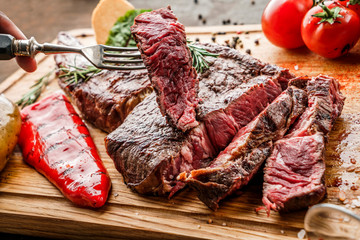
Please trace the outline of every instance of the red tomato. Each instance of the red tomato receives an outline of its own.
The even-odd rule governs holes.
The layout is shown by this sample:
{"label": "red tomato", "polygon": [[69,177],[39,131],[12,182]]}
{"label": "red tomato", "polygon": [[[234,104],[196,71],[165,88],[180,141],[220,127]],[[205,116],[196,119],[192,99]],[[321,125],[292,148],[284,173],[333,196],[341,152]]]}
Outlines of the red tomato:
{"label": "red tomato", "polygon": [[360,0],[336,0],[336,2],[338,2],[342,5],[354,11],[360,16]]}
{"label": "red tomato", "polygon": [[360,36],[360,17],[353,11],[344,7],[338,3],[330,1],[332,2],[325,2],[325,6],[330,10],[339,7],[341,11],[338,13],[344,17],[337,17],[332,24],[326,21],[321,23],[322,18],[313,16],[318,13],[325,12],[320,6],[317,6],[308,11],[303,20],[301,28],[301,33],[306,46],[312,51],[326,58],[335,58],[345,54],[356,44]]}
{"label": "red tomato", "polygon": [[302,20],[308,10],[312,7],[313,1],[311,0],[271,0],[266,7],[263,13],[262,18],[262,28],[265,35],[271,43],[277,46],[285,48],[296,48],[300,47],[304,45],[301,35],[300,29]]}

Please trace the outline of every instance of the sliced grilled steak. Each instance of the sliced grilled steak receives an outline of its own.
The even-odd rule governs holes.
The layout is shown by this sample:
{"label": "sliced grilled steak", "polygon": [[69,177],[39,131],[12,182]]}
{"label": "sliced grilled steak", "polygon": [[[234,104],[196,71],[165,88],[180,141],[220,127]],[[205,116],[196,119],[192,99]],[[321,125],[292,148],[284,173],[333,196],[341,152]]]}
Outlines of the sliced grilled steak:
{"label": "sliced grilled steak", "polygon": [[208,206],[215,211],[218,207],[218,203],[223,199],[248,183],[262,164],[264,160],[270,156],[272,148],[272,141],[279,139],[285,134],[289,126],[305,109],[307,101],[307,96],[305,91],[294,87],[290,87],[278,97],[250,123],[241,129],[229,145],[217,157],[207,168],[193,170],[190,174],[182,173],[179,177],[179,179],[189,184],[197,190],[199,198]]}
{"label": "sliced grilled steak", "polygon": [[324,184],[325,161],[324,163],[325,140],[335,121],[341,113],[345,98],[341,95],[339,83],[333,78],[325,76],[319,76],[311,79],[307,78],[301,78],[295,79],[289,84],[301,87],[307,90],[308,94],[308,106],[306,110],[284,138],[278,141],[274,145],[274,151],[267,161],[264,170],[263,202],[265,205],[269,214],[270,210],[281,211],[291,211],[301,209],[317,203],[324,198],[326,191]]}
{"label": "sliced grilled steak", "polygon": [[[203,45],[209,51],[221,54],[216,58],[208,57],[210,68],[200,76],[200,82],[199,97],[204,100],[199,104],[201,123],[188,132],[184,133],[167,125],[165,119],[156,107],[155,94],[148,97],[133,110],[123,124],[106,138],[106,146],[108,153],[115,163],[116,167],[123,176],[126,182],[132,189],[144,194],[173,194],[178,190],[182,188],[184,184],[176,179],[177,175],[182,172],[189,172],[194,169],[206,167],[212,160],[232,139],[240,128],[248,123],[270,103],[276,98],[287,85],[288,80],[293,77],[287,70],[263,63],[247,55],[242,55],[235,50],[225,47],[212,44]],[[242,116],[251,116],[246,119]],[[247,105],[251,107],[243,107]]]}
{"label": "sliced grilled steak", "polygon": [[145,194],[149,192],[162,192],[162,187],[163,177],[161,174],[169,161],[173,160],[178,156],[185,138],[183,133],[168,126],[165,119],[161,114],[155,99],[155,94],[153,93],[139,104],[135,108],[129,115],[121,126],[107,136],[106,141],[106,145],[107,151],[112,158],[118,171],[122,174],[127,185],[135,189],[140,193]]}
{"label": "sliced grilled steak", "polygon": [[[115,71],[103,70],[92,77],[88,81],[69,85],[63,79],[59,79],[59,85],[66,93],[70,95],[82,114],[86,119],[97,127],[107,132],[111,132],[119,126],[136,105],[152,92],[152,88],[146,70],[120,71]],[[55,55],[55,60],[58,67],[66,67],[71,68],[71,66],[86,67],[91,65],[85,58],[77,54],[64,54],[62,55]],[[74,46],[81,46],[78,40],[66,33],[59,33],[58,38],[59,44]],[[63,74],[59,70],[58,75]]]}
{"label": "sliced grilled steak", "polygon": [[152,84],[157,94],[157,101],[161,111],[167,118],[170,124],[183,131],[190,129],[198,125],[196,118],[196,109],[199,100],[197,96],[199,85],[195,68],[192,65],[192,59],[191,54],[187,46],[187,43],[184,26],[178,22],[170,7],[168,7],[141,14],[135,18],[135,22],[131,29],[132,33],[140,51],[145,65],[147,67]]}
{"label": "sliced grilled steak", "polygon": [[340,86],[337,80],[331,77],[321,75],[312,79],[301,78],[295,79],[291,85],[298,84],[298,81],[307,82],[306,87],[309,96],[308,109],[301,117],[295,126],[291,130],[288,137],[295,136],[303,136],[310,135],[317,132],[321,132],[326,136],[330,132],[335,121],[340,115],[343,108],[345,98],[343,96],[340,91]]}
{"label": "sliced grilled steak", "polygon": [[323,177],[325,169],[324,158],[325,145],[324,144],[324,136],[320,133],[308,136],[287,138],[279,140],[275,144],[273,153],[266,162],[266,166],[264,170],[264,182],[263,201],[269,214],[270,209],[278,211],[290,211],[300,209],[317,203],[324,198],[326,190],[323,181]]}

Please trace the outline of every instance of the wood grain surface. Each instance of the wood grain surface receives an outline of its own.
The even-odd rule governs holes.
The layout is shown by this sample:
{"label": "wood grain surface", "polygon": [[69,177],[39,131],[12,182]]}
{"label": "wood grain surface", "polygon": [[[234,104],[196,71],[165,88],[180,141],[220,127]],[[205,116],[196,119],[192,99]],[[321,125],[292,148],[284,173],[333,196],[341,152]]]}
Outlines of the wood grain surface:
{"label": "wood grain surface", "polygon": [[[123,182],[122,177],[116,170],[105,150],[104,141],[106,134],[87,123],[104,163],[108,170],[112,181],[112,187],[107,204],[99,210],[79,208],[63,197],[59,190],[52,185],[49,181],[24,162],[19,147],[15,150],[7,166],[0,175],[0,232],[12,233],[55,238],[88,239],[292,239],[298,239],[297,234],[303,227],[303,222],[306,210],[281,215],[273,212],[269,218],[264,211],[255,214],[254,208],[261,206],[262,189],[261,176],[257,176],[243,191],[241,195],[231,197],[222,202],[218,211],[213,212],[198,200],[194,191],[187,189],[170,200],[160,197],[141,196],[128,189]],[[360,106],[359,102],[360,84],[360,44],[348,56],[335,60],[327,60],[312,53],[305,48],[289,51],[272,46],[264,37],[258,24],[239,26],[197,27],[187,28],[188,37],[193,40],[197,38],[202,42],[210,42],[214,32],[226,32],[226,35],[216,35],[216,42],[222,44],[233,37],[239,36],[244,46],[238,50],[244,52],[249,48],[253,56],[263,61],[289,68],[294,74],[315,76],[321,73],[337,77],[342,85],[342,91],[347,98],[342,116],[337,121],[327,143],[326,160],[326,172],[327,198],[323,201],[346,206],[359,213],[358,208],[351,208],[352,199],[359,196],[360,146]],[[39,70],[32,74],[15,73],[0,85],[0,91],[13,101],[20,99],[33,83],[55,67],[54,58],[39,56]],[[71,32],[87,45],[94,42],[90,29],[79,29]],[[57,79],[53,76],[50,84],[42,95],[44,97],[59,89]],[[346,196],[345,204],[338,199],[341,190]]]}

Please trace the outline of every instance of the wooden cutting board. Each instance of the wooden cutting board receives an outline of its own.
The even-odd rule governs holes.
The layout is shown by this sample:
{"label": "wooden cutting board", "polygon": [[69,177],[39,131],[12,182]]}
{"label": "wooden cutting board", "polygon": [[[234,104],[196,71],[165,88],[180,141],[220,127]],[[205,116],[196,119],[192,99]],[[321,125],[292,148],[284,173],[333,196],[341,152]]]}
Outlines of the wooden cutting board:
{"label": "wooden cutting board", "polygon": [[[57,238],[86,239],[248,239],[298,239],[297,234],[303,227],[303,222],[306,211],[285,214],[281,215],[273,212],[269,218],[264,211],[255,214],[254,208],[261,206],[261,179],[254,180],[244,191],[242,195],[231,197],[223,201],[218,212],[213,212],[197,199],[195,192],[188,188],[170,200],[160,197],[141,196],[131,191],[124,184],[121,176],[115,169],[112,161],[106,153],[104,145],[104,138],[106,134],[87,123],[104,163],[108,170],[112,181],[112,187],[107,204],[103,208],[96,210],[79,208],[63,197],[61,193],[45,178],[23,162],[20,148],[16,149],[4,171],[0,175],[0,232]],[[222,35],[216,35],[215,41],[222,44],[227,40],[231,42],[233,37],[239,37],[243,44],[239,51],[244,52],[249,48],[253,56],[263,61],[289,68],[294,74],[315,76],[321,73],[331,75],[339,79],[342,85],[342,91],[347,97],[343,113],[336,123],[327,143],[326,160],[327,168],[326,172],[327,196],[325,202],[343,205],[352,209],[357,204],[353,199],[360,195],[359,187],[360,155],[360,102],[360,44],[348,56],[335,60],[327,60],[312,53],[305,48],[294,50],[283,50],[272,45],[264,38],[259,25],[242,25],[244,26],[187,27],[188,37],[194,41],[197,37],[201,42],[212,41],[213,34],[221,32]],[[19,70],[0,85],[0,91],[13,101],[20,99],[33,83],[55,67],[53,57],[38,57],[39,67],[35,73],[29,74]],[[71,32],[87,45],[94,42],[91,29],[79,29]],[[55,76],[42,95],[44,97],[59,89]],[[339,191],[343,192],[347,199],[343,204],[339,199]],[[358,208],[353,209],[358,212]]]}

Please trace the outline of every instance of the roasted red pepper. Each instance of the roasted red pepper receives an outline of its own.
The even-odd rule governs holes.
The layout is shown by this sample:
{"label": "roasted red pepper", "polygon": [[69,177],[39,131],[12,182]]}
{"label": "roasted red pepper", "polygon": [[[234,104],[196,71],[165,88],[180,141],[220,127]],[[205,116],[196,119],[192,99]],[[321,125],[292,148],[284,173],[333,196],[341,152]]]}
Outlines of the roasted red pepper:
{"label": "roasted red pepper", "polygon": [[19,140],[19,144],[22,149],[24,160],[42,174],[46,176],[66,197],[76,204],[81,206],[97,208],[103,206],[107,199],[111,184],[109,176],[100,158],[95,145],[86,126],[65,96],[61,93],[56,93],[38,102],[25,108],[21,112],[22,122],[22,126]]}

